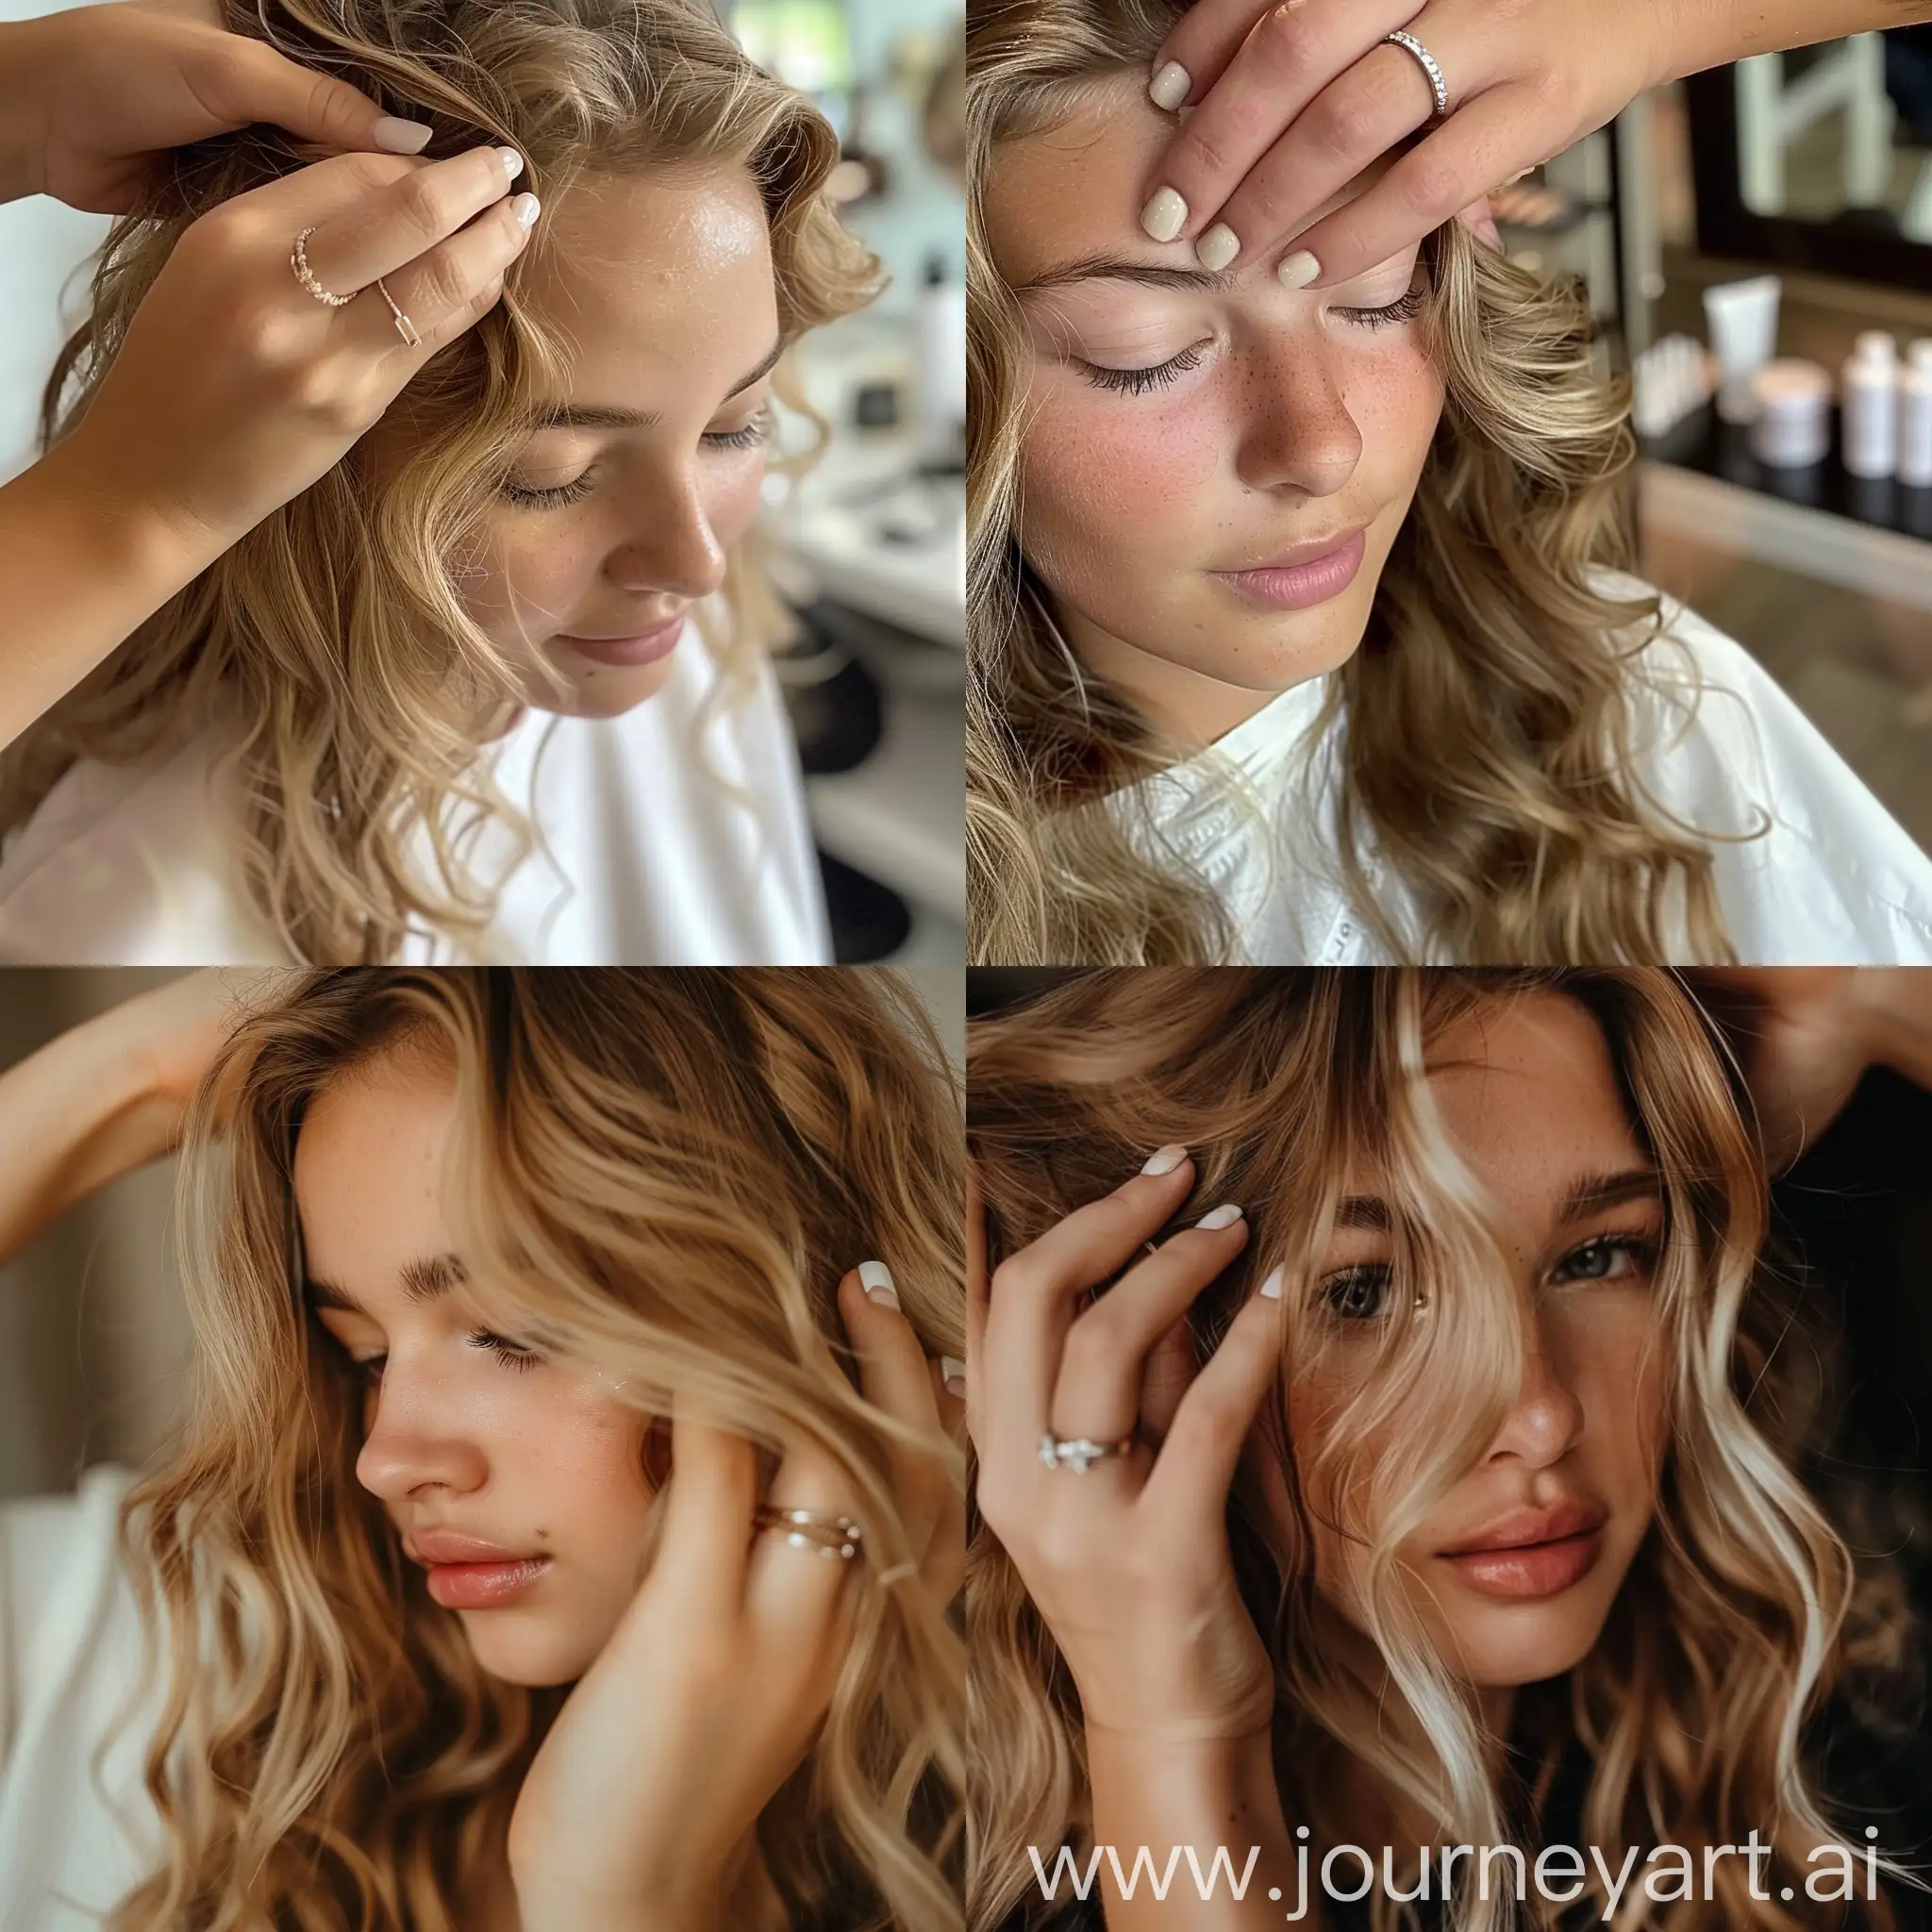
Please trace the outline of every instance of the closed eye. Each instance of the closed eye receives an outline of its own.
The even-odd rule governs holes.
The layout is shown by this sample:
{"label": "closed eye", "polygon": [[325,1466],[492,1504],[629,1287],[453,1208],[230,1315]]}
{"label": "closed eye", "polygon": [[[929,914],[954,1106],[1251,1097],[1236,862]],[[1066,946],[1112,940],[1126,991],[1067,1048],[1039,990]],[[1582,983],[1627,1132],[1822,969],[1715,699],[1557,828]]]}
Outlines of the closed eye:
{"label": "closed eye", "polygon": [[[541,1364],[543,1358],[538,1352],[524,1348],[492,1331],[479,1329],[467,1332],[465,1339],[467,1343],[494,1355],[508,1368],[517,1373],[525,1373]],[[351,1358],[351,1364],[358,1378],[365,1386],[374,1387],[380,1382],[386,1353],[359,1358]]]}

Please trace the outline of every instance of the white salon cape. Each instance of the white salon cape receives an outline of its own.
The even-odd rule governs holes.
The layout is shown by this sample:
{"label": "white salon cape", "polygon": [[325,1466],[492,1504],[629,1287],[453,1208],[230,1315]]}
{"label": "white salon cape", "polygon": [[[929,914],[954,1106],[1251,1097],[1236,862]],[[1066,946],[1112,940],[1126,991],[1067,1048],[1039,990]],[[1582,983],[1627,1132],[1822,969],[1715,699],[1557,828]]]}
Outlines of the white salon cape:
{"label": "white salon cape", "polygon": [[[143,1683],[139,1611],[116,1546],[116,1510],[134,1472],[114,1464],[88,1470],[75,1493],[0,1503],[0,1925],[8,1932],[97,1932],[105,1914],[162,1860],[166,1847],[161,1821],[142,1784],[142,1760],[158,1719],[165,1683]],[[135,1719],[118,1738],[108,1737],[122,1700],[132,1696]],[[108,1745],[97,1771],[91,1761],[105,1740]]]}
{"label": "white salon cape", "polygon": [[[1741,646],[1673,598],[1663,598],[1664,627],[1641,658],[1649,677],[1632,680],[1634,776],[1658,808],[1711,840],[1716,893],[1740,964],[1932,963],[1932,863],[1786,693]],[[1156,864],[1208,884],[1228,911],[1241,964],[1392,964],[1338,875],[1341,723],[1316,732],[1326,677],[1291,688],[1216,742],[1210,752],[1143,779],[1113,803],[1124,834]],[[1418,896],[1373,850],[1363,856],[1376,904],[1419,960],[1452,965],[1427,946]],[[1655,588],[1624,574],[1599,569],[1591,579],[1612,597],[1641,597]],[[1671,959],[1694,964],[1678,906]],[[1761,837],[1724,842],[1763,824]],[[1238,767],[1241,795],[1225,772]]]}
{"label": "white salon cape", "polygon": [[[768,662],[732,703],[707,707],[720,675],[694,624],[679,642],[665,687],[624,715],[595,721],[531,710],[484,752],[501,793],[529,817],[541,837],[520,863],[513,831],[498,818],[466,848],[467,870],[502,890],[491,926],[458,947],[454,934],[412,930],[393,964],[827,964],[833,957],[794,739]],[[207,735],[157,759],[123,768],[85,759],[66,772],[33,815],[0,846],[0,963],[288,965],[289,956],[244,891],[229,780],[214,777],[223,742]],[[418,875],[435,881],[426,835],[417,850]]]}

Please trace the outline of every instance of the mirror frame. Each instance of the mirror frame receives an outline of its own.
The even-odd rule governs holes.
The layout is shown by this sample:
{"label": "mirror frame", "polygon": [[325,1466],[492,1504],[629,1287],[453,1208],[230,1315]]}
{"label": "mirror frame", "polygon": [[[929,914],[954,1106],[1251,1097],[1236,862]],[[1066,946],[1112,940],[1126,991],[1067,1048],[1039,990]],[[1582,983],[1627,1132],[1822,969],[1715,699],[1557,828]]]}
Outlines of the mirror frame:
{"label": "mirror frame", "polygon": [[1757,214],[1742,201],[1737,147],[1738,130],[1734,68],[1727,64],[1685,79],[1692,164],[1697,246],[1702,253],[1762,262],[1767,265],[1932,292],[1932,245],[1824,223]]}

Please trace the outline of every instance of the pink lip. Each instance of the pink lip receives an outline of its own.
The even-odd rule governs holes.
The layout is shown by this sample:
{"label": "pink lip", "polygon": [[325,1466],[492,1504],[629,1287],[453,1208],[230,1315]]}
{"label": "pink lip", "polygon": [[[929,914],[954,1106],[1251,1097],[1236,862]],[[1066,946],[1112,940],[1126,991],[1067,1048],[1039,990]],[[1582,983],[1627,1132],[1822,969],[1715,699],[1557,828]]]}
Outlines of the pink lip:
{"label": "pink lip", "polygon": [[1315,607],[1341,593],[1356,577],[1365,556],[1365,531],[1357,531],[1337,548],[1293,564],[1212,574],[1249,600],[1276,609],[1297,609]]}
{"label": "pink lip", "polygon": [[1572,1587],[1591,1570],[1602,1556],[1605,1509],[1595,1503],[1574,1498],[1547,1507],[1518,1509],[1497,1520],[1457,1547],[1438,1552],[1470,1587],[1487,1595],[1513,1599],[1534,1599],[1553,1595]]}
{"label": "pink lip", "polygon": [[490,1562],[466,1562],[437,1564],[429,1568],[426,1582],[430,1597],[444,1608],[462,1609],[495,1607],[524,1594],[551,1568],[551,1557],[539,1557]]}
{"label": "pink lip", "polygon": [[676,645],[684,625],[686,613],[681,612],[666,624],[645,632],[616,638],[593,639],[559,634],[575,652],[596,661],[617,666],[639,666],[655,662],[668,656]]}

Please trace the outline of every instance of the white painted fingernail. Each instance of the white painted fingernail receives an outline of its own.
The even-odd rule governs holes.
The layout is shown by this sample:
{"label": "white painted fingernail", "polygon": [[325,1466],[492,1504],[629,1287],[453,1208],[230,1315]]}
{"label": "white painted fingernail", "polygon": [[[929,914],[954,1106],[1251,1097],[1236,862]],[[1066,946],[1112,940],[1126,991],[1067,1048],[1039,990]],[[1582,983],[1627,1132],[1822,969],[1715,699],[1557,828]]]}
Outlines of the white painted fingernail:
{"label": "white painted fingernail", "polygon": [[379,147],[389,152],[410,155],[420,154],[432,137],[434,129],[430,125],[405,118],[384,115],[374,124],[373,135]]}
{"label": "white painted fingernail", "polygon": [[512,204],[512,210],[519,225],[527,229],[535,224],[541,212],[541,204],[536,195],[525,192],[517,196]]}
{"label": "white painted fingernail", "polygon": [[1161,187],[1150,199],[1141,212],[1141,221],[1144,231],[1156,242],[1170,242],[1177,237],[1188,217],[1188,205],[1182,196],[1170,187]]}
{"label": "white painted fingernail", "polygon": [[1284,259],[1277,269],[1278,279],[1289,290],[1298,290],[1309,285],[1321,273],[1320,263],[1312,254],[1305,250],[1298,250]]}
{"label": "white painted fingernail", "polygon": [[891,1274],[884,1263],[874,1260],[862,1262],[858,1271],[862,1287],[869,1297],[882,1306],[897,1309],[900,1306]]}
{"label": "white painted fingernail", "polygon": [[505,168],[508,177],[513,181],[523,171],[524,165],[523,157],[514,149],[507,146],[498,148],[496,152]]}
{"label": "white painted fingernail", "polygon": [[1241,1219],[1242,1209],[1239,1205],[1225,1204],[1213,1208],[1196,1224],[1198,1228],[1208,1230],[1220,1230],[1230,1226]]}
{"label": "white painted fingernail", "polygon": [[1157,107],[1167,111],[1176,110],[1186,99],[1192,86],[1188,70],[1177,62],[1168,61],[1153,76],[1149,89],[1150,98]]}
{"label": "white painted fingernail", "polygon": [[1240,239],[1228,225],[1217,223],[1202,235],[1195,243],[1196,257],[1203,267],[1216,273],[1227,266],[1240,252]]}
{"label": "white painted fingernail", "polygon": [[1161,1147],[1150,1156],[1141,1171],[1143,1175],[1159,1175],[1173,1172],[1187,1157],[1187,1149],[1178,1143]]}
{"label": "white painted fingernail", "polygon": [[1279,1299],[1283,1283],[1283,1268],[1277,1264],[1264,1278],[1260,1284],[1257,1291],[1260,1296],[1273,1299]]}
{"label": "white painted fingernail", "polygon": [[948,1392],[962,1398],[966,1395],[966,1365],[964,1361],[943,1355],[941,1359],[943,1384]]}

